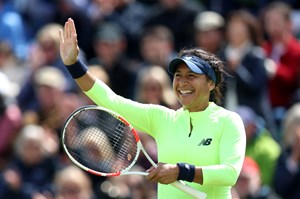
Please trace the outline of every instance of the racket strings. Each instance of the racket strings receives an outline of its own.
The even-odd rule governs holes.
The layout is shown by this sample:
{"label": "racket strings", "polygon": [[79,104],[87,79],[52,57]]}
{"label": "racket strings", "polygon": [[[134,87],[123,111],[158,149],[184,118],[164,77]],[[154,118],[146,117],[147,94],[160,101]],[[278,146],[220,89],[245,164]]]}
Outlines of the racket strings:
{"label": "racket strings", "polygon": [[129,167],[137,154],[137,145],[134,136],[131,132],[131,128],[125,124],[120,120],[112,115],[104,111],[94,110],[91,109],[80,112],[72,118],[67,127],[65,135],[65,144],[73,158],[81,164],[93,170],[104,173],[115,173],[123,170]]}

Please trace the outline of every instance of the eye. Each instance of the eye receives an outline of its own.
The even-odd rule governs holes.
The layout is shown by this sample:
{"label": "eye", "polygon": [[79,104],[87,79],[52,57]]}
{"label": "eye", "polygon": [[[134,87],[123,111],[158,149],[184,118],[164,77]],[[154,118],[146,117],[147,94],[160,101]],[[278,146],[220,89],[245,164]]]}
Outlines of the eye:
{"label": "eye", "polygon": [[180,77],[182,75],[180,73],[176,73],[175,72],[174,77]]}
{"label": "eye", "polygon": [[196,74],[194,73],[189,73],[188,76],[190,78],[195,78],[196,76]]}

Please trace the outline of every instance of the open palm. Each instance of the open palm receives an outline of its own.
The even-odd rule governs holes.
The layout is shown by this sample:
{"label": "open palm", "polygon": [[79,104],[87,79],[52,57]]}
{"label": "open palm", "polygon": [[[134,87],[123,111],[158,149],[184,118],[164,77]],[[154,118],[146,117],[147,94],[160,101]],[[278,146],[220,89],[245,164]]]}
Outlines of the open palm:
{"label": "open palm", "polygon": [[76,30],[74,22],[70,17],[67,22],[66,22],[64,26],[64,30],[60,30],[59,32],[60,38],[60,55],[62,60],[65,65],[70,65],[74,64],[77,60],[78,59],[79,49],[78,45],[77,36]]}

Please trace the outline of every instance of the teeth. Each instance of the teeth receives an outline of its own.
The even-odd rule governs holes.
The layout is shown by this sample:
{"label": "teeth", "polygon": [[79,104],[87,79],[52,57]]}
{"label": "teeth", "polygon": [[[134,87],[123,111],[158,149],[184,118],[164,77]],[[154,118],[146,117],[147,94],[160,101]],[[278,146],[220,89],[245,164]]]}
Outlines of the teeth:
{"label": "teeth", "polygon": [[188,94],[193,92],[190,90],[181,90],[180,93],[184,94]]}

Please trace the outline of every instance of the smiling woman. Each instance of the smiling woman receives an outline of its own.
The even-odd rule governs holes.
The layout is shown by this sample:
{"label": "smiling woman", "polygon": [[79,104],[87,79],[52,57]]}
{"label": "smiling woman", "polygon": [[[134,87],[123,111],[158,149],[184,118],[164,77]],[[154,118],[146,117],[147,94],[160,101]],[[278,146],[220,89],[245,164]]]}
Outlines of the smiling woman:
{"label": "smiling woman", "polygon": [[[187,108],[191,111],[201,111],[205,109],[208,105],[209,101],[215,102],[216,104],[220,104],[221,99],[221,95],[220,88],[224,78],[223,77],[226,73],[223,68],[223,64],[222,61],[212,54],[209,53],[198,48],[192,49],[184,49],[179,53],[179,57],[171,61],[169,67],[169,72],[174,75],[173,88],[176,96],[183,106]],[[188,108],[191,107],[192,109]]]}
{"label": "smiling woman", "polygon": [[182,50],[176,59],[170,61],[169,72],[174,74],[173,85],[173,90],[179,101],[183,107],[176,110],[160,105],[141,103],[126,99],[116,94],[103,82],[95,77],[78,58],[79,48],[77,44],[77,36],[74,21],[70,18],[65,24],[64,31],[60,31],[61,42],[60,47],[62,60],[79,86],[85,93],[90,98],[97,104],[113,111],[123,116],[137,130],[151,135],[157,143],[158,157],[158,163],[156,168],[152,167],[147,170],[148,174],[147,180],[158,183],[158,199],[167,198],[177,199],[182,198],[188,199],[193,197],[173,187],[167,185],[179,180],[186,181],[188,185],[207,194],[207,199],[231,199],[231,188],[236,182],[241,170],[244,158],[246,141],[245,132],[242,120],[238,114],[227,110],[216,104],[220,103],[220,88],[222,84],[224,72],[222,61],[213,55],[197,48]]}

